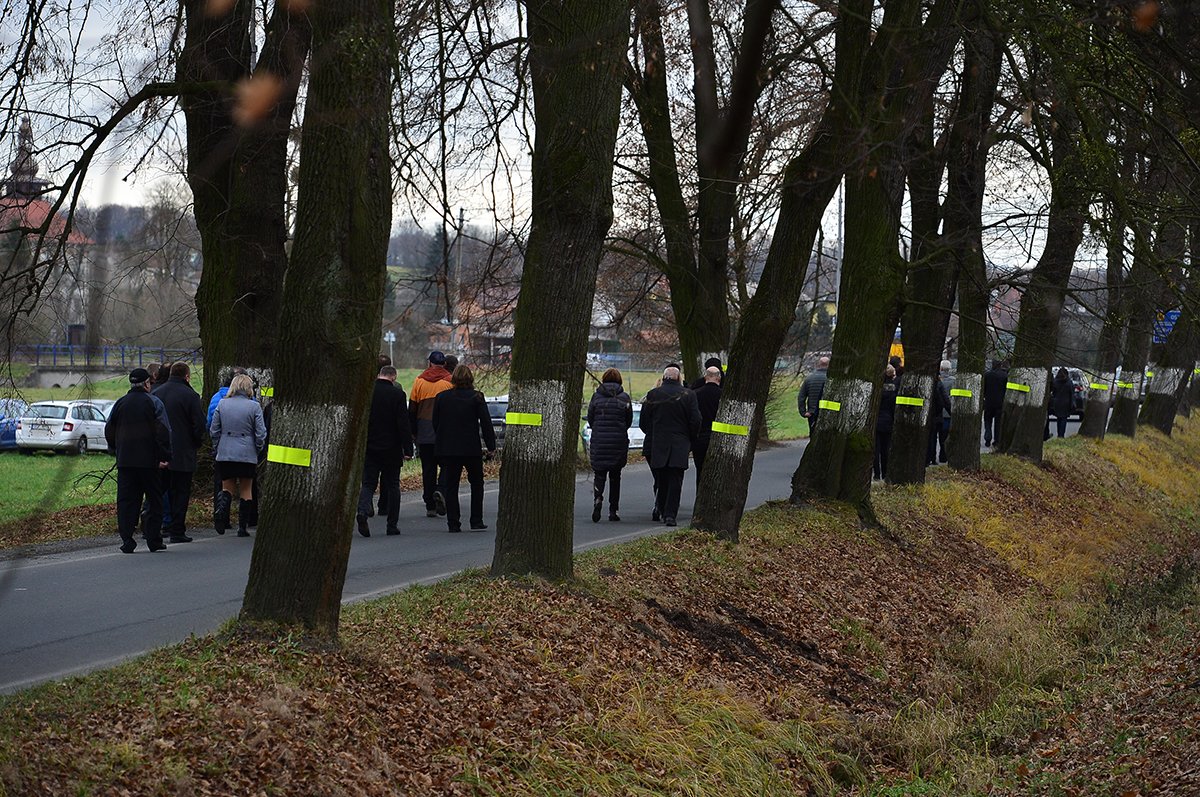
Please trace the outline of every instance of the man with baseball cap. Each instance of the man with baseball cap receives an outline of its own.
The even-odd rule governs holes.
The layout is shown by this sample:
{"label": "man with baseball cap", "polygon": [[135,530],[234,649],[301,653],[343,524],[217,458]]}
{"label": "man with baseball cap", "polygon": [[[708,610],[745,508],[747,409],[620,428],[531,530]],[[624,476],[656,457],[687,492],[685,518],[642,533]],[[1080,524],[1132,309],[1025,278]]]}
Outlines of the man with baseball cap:
{"label": "man with baseball cap", "polygon": [[138,545],[134,536],[144,500],[148,509],[143,530],[150,552],[166,549],[161,534],[163,508],[162,473],[168,466],[172,457],[170,425],[163,403],[149,393],[152,382],[150,373],[145,368],[135,368],[129,375],[130,391],[116,402],[109,413],[105,429],[105,435],[109,450],[115,454],[117,471],[117,523],[122,542],[120,551],[131,554]]}

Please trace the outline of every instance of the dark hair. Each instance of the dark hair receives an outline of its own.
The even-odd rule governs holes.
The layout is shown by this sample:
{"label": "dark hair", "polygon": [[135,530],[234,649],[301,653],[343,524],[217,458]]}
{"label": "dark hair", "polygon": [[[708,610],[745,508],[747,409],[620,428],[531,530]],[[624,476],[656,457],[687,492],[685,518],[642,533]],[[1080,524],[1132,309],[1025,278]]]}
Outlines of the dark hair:
{"label": "dark hair", "polygon": [[386,366],[392,366],[392,361],[391,357],[386,354],[381,354],[378,355],[377,361],[378,367],[382,368]]}
{"label": "dark hair", "polygon": [[889,363],[895,368],[902,367],[902,360],[898,355],[894,355],[889,359]]}
{"label": "dark hair", "polygon": [[181,378],[187,378],[190,374],[190,367],[186,362],[178,361],[171,365],[169,373],[170,377]]}
{"label": "dark hair", "polygon": [[1069,379],[1070,377],[1069,373],[1065,367],[1060,367],[1056,375],[1056,379]]}
{"label": "dark hair", "polygon": [[397,369],[390,365],[385,365],[380,368],[378,375],[380,377],[393,377],[397,376]]}
{"label": "dark hair", "polygon": [[712,357],[705,361],[704,365],[705,369],[712,367],[723,368],[722,361],[716,357]]}
{"label": "dark hair", "polygon": [[153,384],[157,382],[159,377],[159,373],[162,367],[162,365],[158,363],[151,363],[145,366],[145,368],[150,376],[149,381]]}
{"label": "dark hair", "polygon": [[451,376],[451,382],[454,387],[459,388],[474,388],[474,378],[471,369],[465,365],[457,365]]}
{"label": "dark hair", "polygon": [[458,358],[453,355],[446,355],[444,367],[448,370],[452,372],[456,368],[459,363]]}
{"label": "dark hair", "polygon": [[619,385],[623,385],[623,379],[619,370],[615,368],[610,367],[602,373],[601,382],[604,383],[615,383]]}

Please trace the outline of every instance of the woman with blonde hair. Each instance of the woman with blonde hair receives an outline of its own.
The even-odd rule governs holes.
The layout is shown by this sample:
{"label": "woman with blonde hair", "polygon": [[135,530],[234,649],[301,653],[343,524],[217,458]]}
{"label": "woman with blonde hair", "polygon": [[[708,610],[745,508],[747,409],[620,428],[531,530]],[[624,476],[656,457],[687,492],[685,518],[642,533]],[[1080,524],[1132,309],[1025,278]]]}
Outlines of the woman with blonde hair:
{"label": "woman with blonde hair", "polygon": [[221,489],[216,498],[214,508],[214,525],[218,534],[223,534],[230,525],[230,512],[235,488],[239,496],[239,537],[248,537],[247,522],[250,514],[259,453],[266,442],[266,428],[262,408],[254,397],[254,383],[248,375],[242,374],[234,377],[225,397],[218,402],[210,428],[214,444],[217,473],[221,481]]}

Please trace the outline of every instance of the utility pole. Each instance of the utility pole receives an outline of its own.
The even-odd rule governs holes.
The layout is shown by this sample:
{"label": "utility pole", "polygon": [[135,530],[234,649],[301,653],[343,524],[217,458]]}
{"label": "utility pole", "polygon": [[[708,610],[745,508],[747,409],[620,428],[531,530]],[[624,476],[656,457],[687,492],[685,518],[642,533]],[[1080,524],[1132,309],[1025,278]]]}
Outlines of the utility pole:
{"label": "utility pole", "polygon": [[456,236],[456,244],[455,263],[451,271],[449,304],[450,302],[451,340],[451,349],[454,350],[458,336],[459,317],[458,312],[459,286],[461,278],[463,243],[462,239],[465,228],[465,210],[460,206],[458,217],[458,224]]}

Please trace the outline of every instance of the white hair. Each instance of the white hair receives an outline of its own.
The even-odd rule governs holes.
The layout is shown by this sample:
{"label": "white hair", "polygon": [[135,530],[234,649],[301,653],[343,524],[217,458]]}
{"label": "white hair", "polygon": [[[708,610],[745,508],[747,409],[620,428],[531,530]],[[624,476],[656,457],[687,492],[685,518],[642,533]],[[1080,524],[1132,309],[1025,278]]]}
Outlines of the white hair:
{"label": "white hair", "polygon": [[681,376],[679,368],[671,366],[664,369],[662,377],[663,381],[680,381]]}

